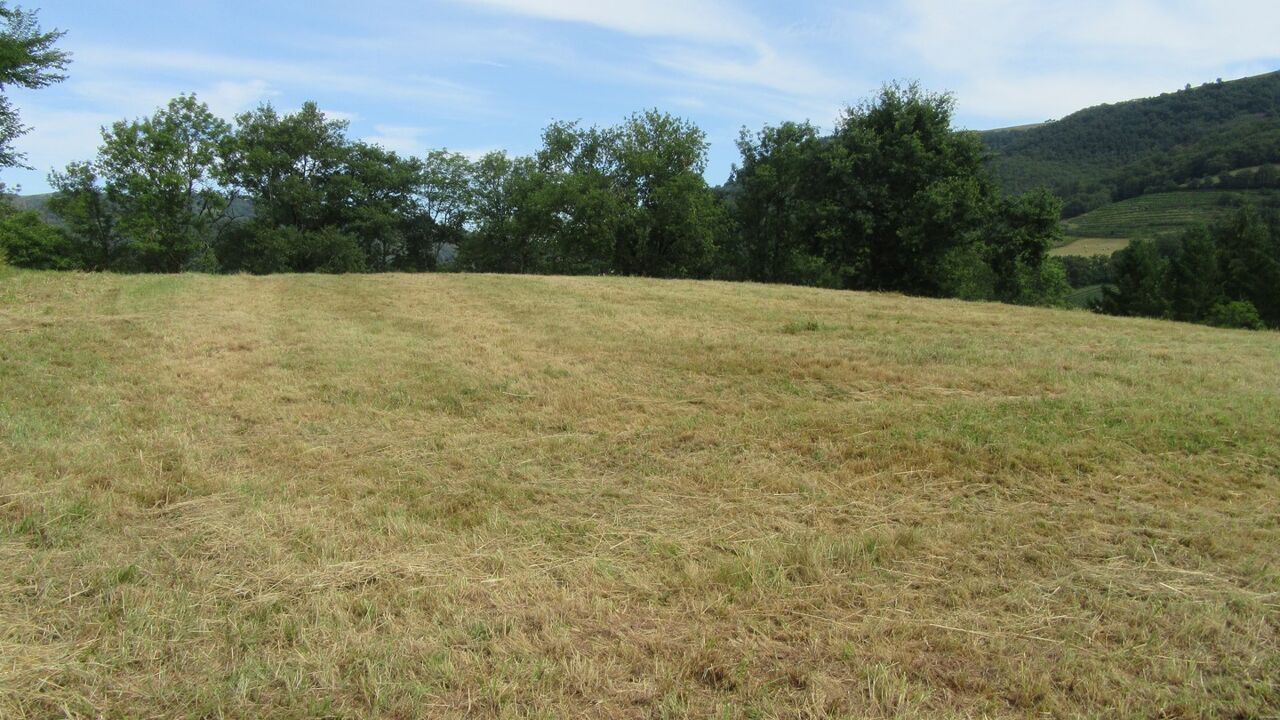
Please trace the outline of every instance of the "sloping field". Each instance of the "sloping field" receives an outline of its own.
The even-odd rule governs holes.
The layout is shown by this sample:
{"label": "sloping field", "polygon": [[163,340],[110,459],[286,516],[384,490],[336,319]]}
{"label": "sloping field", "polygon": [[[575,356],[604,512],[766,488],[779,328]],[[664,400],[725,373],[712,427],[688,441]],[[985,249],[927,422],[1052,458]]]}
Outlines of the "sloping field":
{"label": "sloping field", "polygon": [[1270,717],[1280,708],[1280,336],[1069,312],[782,287],[642,280],[472,276],[230,277],[11,273],[0,278],[0,717],[212,718],[307,717]]}
{"label": "sloping field", "polygon": [[1232,197],[1242,198],[1260,202],[1271,202],[1276,195],[1267,191],[1239,190],[1235,191],[1199,190],[1145,195],[1104,206],[1083,215],[1064,221],[1064,229],[1069,236],[1089,238],[1120,238],[1129,239],[1181,232],[1196,225],[1208,225],[1232,215],[1238,208],[1224,202]]}
{"label": "sloping field", "polygon": [[1049,255],[1058,257],[1069,256],[1109,256],[1129,245],[1130,240],[1123,238],[1074,238],[1068,237],[1066,244],[1050,249]]}

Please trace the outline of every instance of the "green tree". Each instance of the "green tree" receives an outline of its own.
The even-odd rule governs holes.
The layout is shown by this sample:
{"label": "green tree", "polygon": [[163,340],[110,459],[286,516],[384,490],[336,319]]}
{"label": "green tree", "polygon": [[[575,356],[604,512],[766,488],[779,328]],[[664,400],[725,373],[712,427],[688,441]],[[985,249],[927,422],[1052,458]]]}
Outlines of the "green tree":
{"label": "green tree", "polygon": [[788,122],[775,127],[767,126],[754,136],[743,128],[737,143],[742,163],[734,169],[728,203],[737,222],[737,252],[727,261],[737,265],[742,277],[763,282],[782,282],[819,285],[831,282],[830,274],[821,256],[824,234],[824,216],[831,203],[824,195],[825,166],[823,162],[823,143],[814,125]]}
{"label": "green tree", "polygon": [[1280,327],[1280,223],[1274,217],[1269,220],[1256,207],[1246,206],[1214,233],[1220,253],[1223,291],[1227,299],[1250,301],[1266,324],[1272,327]]}
{"label": "green tree", "polygon": [[1059,237],[1060,205],[1046,192],[1002,199],[984,165],[984,148],[973,134],[952,131],[953,98],[926,92],[914,85],[887,85],[876,98],[846,111],[830,138],[821,138],[811,126],[791,124],[766,129],[754,137],[744,133],[738,144],[744,158],[725,192],[741,235],[737,252],[729,254],[744,266],[743,275],[752,279],[815,282],[853,289],[891,290],[914,294],[1033,303],[1057,302],[1068,289],[1061,264],[1047,262],[1047,251]]}
{"label": "green tree", "polygon": [[1222,279],[1219,270],[1217,245],[1206,228],[1193,228],[1183,236],[1179,248],[1170,261],[1167,278],[1167,295],[1170,301],[1171,318],[1191,322],[1203,322],[1223,297]]}
{"label": "green tree", "polygon": [[548,241],[546,234],[537,231],[535,219],[541,216],[528,200],[541,190],[545,176],[537,168],[533,159],[525,157],[512,158],[504,152],[489,152],[475,163],[471,173],[471,190],[472,206],[469,213],[472,229],[459,249],[458,264],[462,269],[486,272],[534,273],[545,270]]}
{"label": "green tree", "polygon": [[993,298],[1001,301],[1025,304],[1057,304],[1070,290],[1062,264],[1048,262],[1048,252],[1062,237],[1060,226],[1061,202],[1047,191],[1041,190],[999,199],[993,214],[992,227],[985,238],[988,260],[995,277]]}
{"label": "green tree", "polygon": [[1115,285],[1105,287],[1100,309],[1109,314],[1163,318],[1169,313],[1169,302],[1165,294],[1165,278],[1168,262],[1161,256],[1152,242],[1145,240],[1137,240],[1113,256]]}
{"label": "green tree", "polygon": [[[426,166],[418,159],[401,157],[378,146],[349,141],[347,122],[328,118],[314,102],[306,102],[298,112],[282,115],[268,104],[238,116],[236,131],[223,146],[226,180],[253,205],[253,218],[241,221],[218,245],[218,259],[224,269],[262,273],[286,271],[426,270],[434,266],[440,235],[430,208],[445,214],[440,197],[427,197],[429,179]],[[361,257],[357,263],[352,254],[353,242]]]}
{"label": "green tree", "polygon": [[34,89],[42,88],[65,79],[65,71],[70,62],[70,54],[55,47],[65,33],[59,30],[45,31],[40,28],[36,11],[28,11],[0,0],[0,168],[21,166],[25,157],[13,147],[15,140],[30,130],[22,124],[18,111],[5,92],[11,87]]}
{"label": "green tree", "polygon": [[640,210],[621,192],[616,176],[616,153],[618,133],[614,128],[581,128],[576,123],[556,122],[544,129],[541,148],[535,158],[538,181],[529,188],[524,201],[528,214],[526,224],[531,230],[547,237],[546,264],[549,271],[570,274],[598,274],[614,272],[619,237],[635,223]]}
{"label": "green tree", "polygon": [[944,279],[940,271],[946,258],[959,246],[977,241],[989,215],[981,205],[994,200],[994,187],[983,167],[983,145],[972,135],[951,130],[954,101],[950,95],[927,93],[916,85],[887,85],[875,99],[847,110],[839,122],[828,151],[833,183],[831,191],[839,200],[837,242],[828,246],[827,257],[838,269],[845,287],[889,290],[928,295],[942,295]]}
{"label": "green tree", "polygon": [[342,200],[350,187],[341,180],[348,158],[347,121],[327,118],[314,102],[306,102],[297,113],[281,115],[269,104],[237,116],[235,133],[221,146],[228,183],[252,202],[255,220],[270,226],[289,226],[303,230],[314,230],[341,223]]}
{"label": "green tree", "polygon": [[1251,302],[1238,300],[1215,305],[1210,311],[1205,319],[1208,324],[1219,327],[1258,330],[1265,328],[1266,326],[1256,308]]}
{"label": "green tree", "polygon": [[106,271],[123,269],[128,266],[129,245],[127,239],[118,230],[118,212],[102,186],[94,166],[86,161],[69,164],[64,173],[53,172],[50,176],[50,184],[56,190],[48,202],[48,209],[62,220],[85,269]]}
{"label": "green tree", "polygon": [[707,273],[716,249],[717,232],[722,225],[721,210],[703,177],[708,146],[704,134],[694,123],[654,110],[629,117],[616,132],[612,153],[614,185],[627,207],[635,209],[634,220],[624,220],[618,232],[615,248],[615,268],[619,273],[664,277],[689,277]]}
{"label": "green tree", "polygon": [[424,191],[424,168],[416,158],[401,158],[395,153],[373,145],[354,143],[349,147],[343,184],[347,189],[341,228],[359,239],[364,250],[369,268],[375,271],[395,269],[426,270],[434,266],[434,221],[420,204]]}
{"label": "green tree", "polygon": [[129,122],[122,121],[103,131],[103,143],[95,165],[105,182],[107,197],[119,211],[119,230],[128,236],[144,270],[174,273],[188,268],[197,257],[210,250],[217,231],[226,224],[229,199],[222,189],[221,151],[230,128],[193,95],[182,95],[148,118]]}
{"label": "green tree", "polygon": [[452,256],[463,241],[472,203],[470,178],[471,164],[466,156],[444,150],[432,150],[421,161],[422,184],[419,201],[421,209],[430,220],[424,227],[425,233],[414,237],[418,240],[407,248],[405,263],[415,269],[429,269],[435,267],[439,258],[447,252]]}
{"label": "green tree", "polygon": [[55,270],[67,270],[79,268],[74,248],[60,229],[44,221],[36,210],[20,210],[13,205],[10,196],[0,194],[0,256],[10,265],[21,268]]}

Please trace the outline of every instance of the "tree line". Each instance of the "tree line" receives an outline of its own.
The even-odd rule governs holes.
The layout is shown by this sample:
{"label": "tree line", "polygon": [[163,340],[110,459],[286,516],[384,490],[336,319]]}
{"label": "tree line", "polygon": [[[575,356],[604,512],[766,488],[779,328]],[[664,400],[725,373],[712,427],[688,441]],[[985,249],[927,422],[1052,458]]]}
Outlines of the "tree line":
{"label": "tree line", "polygon": [[724,187],[711,187],[704,179],[708,146],[705,133],[690,121],[656,110],[639,112],[608,128],[559,121],[545,128],[539,150],[525,157],[494,151],[474,160],[442,149],[410,158],[348,137],[347,123],[327,116],[311,101],[294,113],[281,113],[268,104],[224,122],[192,95],[181,95],[149,117],[104,127],[98,155],[50,174],[55,192],[46,205],[58,222],[44,225],[35,214],[12,212],[2,220],[4,250],[12,264],[29,267],[144,272],[210,271],[259,273],[459,270],[489,272],[631,275],[749,280],[1029,303],[1054,302],[1067,288],[1060,265],[1047,260],[1047,250],[1059,237],[1057,202],[1046,192],[1004,197],[986,169],[983,146],[975,135],[952,130],[953,99],[912,85],[888,85],[878,96],[846,111],[829,135],[808,124],[787,123],[740,135],[741,161]]}
{"label": "tree line", "polygon": [[1180,238],[1135,241],[1112,257],[1109,270],[1110,280],[1096,309],[1110,314],[1153,317],[1248,329],[1280,328],[1280,211],[1249,205],[1239,210],[1233,217],[1212,227],[1193,228]]}

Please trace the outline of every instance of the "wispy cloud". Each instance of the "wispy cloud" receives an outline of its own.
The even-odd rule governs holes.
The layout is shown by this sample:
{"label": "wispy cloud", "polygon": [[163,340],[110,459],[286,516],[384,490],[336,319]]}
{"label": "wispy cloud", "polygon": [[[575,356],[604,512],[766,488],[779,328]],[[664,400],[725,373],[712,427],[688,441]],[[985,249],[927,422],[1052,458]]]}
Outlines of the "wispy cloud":
{"label": "wispy cloud", "polygon": [[1280,54],[1274,31],[1280,26],[1280,3],[1245,0],[1229,3],[1188,0],[1157,2],[1150,0],[1079,0],[1069,3],[1029,3],[1012,0],[977,0],[960,4],[936,0],[908,0],[900,9],[896,45],[889,52],[918,59],[921,74],[939,79],[957,93],[961,108],[977,116],[1057,117],[1085,106],[1170,91],[1187,82],[1204,82],[1220,74],[1239,76],[1274,69]]}
{"label": "wispy cloud", "polygon": [[1253,0],[1045,0],[904,0],[899,3],[798,0],[785,4],[754,0],[439,0],[365,0],[362,4],[312,3],[303,12],[259,0],[226,0],[218,4],[120,4],[105,10],[100,0],[58,0],[41,18],[72,31],[64,40],[76,56],[68,83],[13,96],[35,131],[18,142],[38,172],[4,171],[2,179],[40,190],[46,170],[94,154],[100,124],[148,114],[180,92],[195,92],[225,118],[268,100],[285,111],[313,99],[351,122],[351,134],[406,154],[444,145],[526,152],[536,146],[541,128],[554,118],[610,123],[637,109],[658,106],[684,113],[707,131],[712,144],[709,178],[723,179],[736,156],[733,143],[738,128],[797,118],[828,125],[844,104],[860,101],[888,79],[919,79],[930,89],[956,92],[961,124],[979,128],[1058,117],[1084,106],[1158,93],[1190,84],[1280,68],[1280,2]]}
{"label": "wispy cloud", "polygon": [[706,41],[737,43],[750,40],[753,34],[751,18],[731,5],[711,0],[648,0],[644,2],[606,2],[598,0],[462,0],[473,6],[489,8],[535,18],[588,24],[636,36],[659,37],[678,37]]}
{"label": "wispy cloud", "polygon": [[428,128],[412,126],[404,126],[382,125],[374,125],[375,134],[362,138],[365,142],[380,146],[403,156],[414,155],[421,155],[426,146],[425,136],[429,132]]}

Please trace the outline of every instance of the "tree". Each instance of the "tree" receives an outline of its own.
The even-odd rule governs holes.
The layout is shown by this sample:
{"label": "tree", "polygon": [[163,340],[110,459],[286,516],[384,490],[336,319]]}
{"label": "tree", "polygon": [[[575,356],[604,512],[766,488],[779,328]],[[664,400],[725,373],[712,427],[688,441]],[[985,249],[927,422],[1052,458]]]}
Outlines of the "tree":
{"label": "tree", "polygon": [[118,211],[108,196],[92,163],[78,162],[68,165],[64,173],[53,172],[50,176],[50,183],[56,191],[48,200],[48,209],[61,218],[85,270],[119,270],[127,263],[128,241],[118,230]]}
{"label": "tree", "polygon": [[227,210],[231,200],[220,189],[224,177],[220,154],[230,128],[193,95],[182,95],[148,118],[130,122],[120,121],[104,131],[96,167],[104,179],[107,197],[119,210],[119,229],[129,237],[145,271],[175,272],[187,269],[198,254],[211,250],[214,236],[228,221]]}
{"label": "tree", "polygon": [[1020,304],[1052,304],[1060,302],[1069,290],[1064,266],[1048,262],[1048,252],[1062,237],[1060,226],[1061,202],[1045,189],[1017,196],[1000,198],[993,215],[993,228],[986,236],[987,257],[994,274],[993,299]]}
{"label": "tree", "polygon": [[474,200],[469,215],[473,228],[459,249],[458,266],[469,271],[529,273],[544,271],[548,240],[547,235],[536,228],[537,220],[547,217],[530,200],[543,190],[545,175],[540,172],[531,158],[523,157],[511,158],[504,152],[490,152],[481,157],[472,168],[470,197]]}
{"label": "tree", "polygon": [[889,290],[928,295],[942,295],[941,268],[946,258],[961,245],[977,241],[989,211],[980,206],[994,200],[994,186],[984,170],[982,144],[971,134],[953,132],[950,125],[955,102],[951,96],[927,93],[915,84],[905,86],[887,85],[874,100],[847,109],[828,148],[834,196],[840,199],[836,219],[839,242],[828,247],[828,260],[837,266],[845,287]]}
{"label": "tree", "polygon": [[[434,266],[434,254],[429,246],[433,238],[433,222],[420,205],[424,179],[422,163],[415,158],[403,159],[395,153],[373,145],[355,143],[349,146],[344,179],[347,192],[342,229],[358,238],[364,250],[369,268],[375,271],[394,269],[426,270]],[[412,254],[415,261],[411,263],[404,262]]]}
{"label": "tree", "polygon": [[463,241],[472,203],[470,180],[471,164],[466,156],[444,150],[432,150],[421,161],[422,185],[419,201],[422,211],[431,221],[423,226],[427,232],[407,248],[406,265],[415,269],[432,269],[446,249],[452,254]]}
{"label": "tree", "polygon": [[612,158],[614,186],[634,219],[624,220],[618,229],[614,265],[619,273],[664,277],[690,277],[707,273],[715,252],[717,231],[721,223],[720,208],[702,176],[708,147],[704,133],[692,123],[654,109],[629,117],[613,136]]}
{"label": "tree", "polygon": [[8,197],[0,197],[0,255],[6,263],[15,267],[51,270],[71,270],[79,267],[75,253],[64,233],[58,228],[44,221],[36,210],[20,210],[13,206]]}
{"label": "tree", "polygon": [[525,223],[531,230],[547,237],[546,264],[550,271],[569,274],[600,274],[614,272],[620,236],[635,224],[639,209],[624,194],[617,177],[617,150],[618,133],[615,128],[580,128],[577,123],[557,122],[544,129],[541,148],[536,155],[537,182],[530,186],[524,200],[528,217]]}
{"label": "tree", "polygon": [[1029,303],[1057,301],[1067,288],[1061,265],[1046,261],[1048,249],[1059,236],[1060,205],[1046,192],[1003,199],[985,168],[983,147],[974,135],[951,130],[952,96],[926,93],[916,85],[888,85],[875,99],[846,110],[831,137],[821,138],[812,126],[791,124],[766,129],[754,137],[744,133],[738,144],[744,158],[727,192],[742,239],[736,256],[749,279],[814,282],[852,289],[890,290],[929,296],[953,296]]}
{"label": "tree", "polygon": [[1218,263],[1218,250],[1214,240],[1206,228],[1193,228],[1184,235],[1177,251],[1169,262],[1167,280],[1171,314],[1172,319],[1191,322],[1203,322],[1223,297],[1222,281]]}
{"label": "tree", "polygon": [[1254,305],[1248,301],[1233,301],[1215,305],[1210,311],[1205,319],[1208,324],[1218,327],[1258,330],[1264,329],[1266,326]]}
{"label": "tree", "polygon": [[328,225],[341,224],[342,197],[350,188],[339,179],[345,171],[348,153],[347,121],[327,118],[314,102],[306,102],[297,113],[281,115],[269,104],[237,116],[235,133],[222,146],[223,163],[228,183],[252,202],[255,220],[270,226],[290,226],[303,230],[315,230]]}
{"label": "tree", "polygon": [[742,157],[741,165],[734,168],[728,203],[737,221],[738,251],[727,261],[737,265],[743,278],[765,282],[784,282],[821,285],[831,283],[830,275],[821,257],[824,211],[830,206],[823,194],[823,184],[826,173],[818,129],[812,125],[787,122],[776,127],[767,126],[754,136],[743,128],[737,144]]}
{"label": "tree", "polygon": [[1268,220],[1256,207],[1246,206],[1214,232],[1220,254],[1220,262],[1224,295],[1231,300],[1250,301],[1267,326],[1280,327],[1280,219],[1273,217]]}
{"label": "tree", "polygon": [[25,156],[14,148],[13,142],[30,129],[22,125],[18,111],[4,91],[13,86],[31,89],[43,88],[66,79],[65,71],[70,62],[70,54],[54,47],[65,33],[58,30],[44,31],[39,27],[37,13],[0,1],[0,167],[22,166]]}
{"label": "tree", "polygon": [[1114,269],[1115,285],[1104,288],[1100,309],[1109,314],[1163,318],[1169,313],[1169,303],[1165,293],[1165,278],[1167,263],[1160,255],[1152,241],[1138,239],[1114,255]]}
{"label": "tree", "polygon": [[[349,141],[347,122],[329,118],[309,101],[297,113],[282,115],[268,104],[238,117],[236,131],[223,146],[226,181],[253,204],[253,218],[239,222],[218,245],[218,258],[224,269],[261,273],[287,271],[425,270],[434,267],[439,233],[425,200],[429,181],[425,164],[414,158],[403,158],[378,146]],[[435,207],[444,215],[439,196]],[[353,245],[361,259],[354,261]]]}

